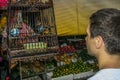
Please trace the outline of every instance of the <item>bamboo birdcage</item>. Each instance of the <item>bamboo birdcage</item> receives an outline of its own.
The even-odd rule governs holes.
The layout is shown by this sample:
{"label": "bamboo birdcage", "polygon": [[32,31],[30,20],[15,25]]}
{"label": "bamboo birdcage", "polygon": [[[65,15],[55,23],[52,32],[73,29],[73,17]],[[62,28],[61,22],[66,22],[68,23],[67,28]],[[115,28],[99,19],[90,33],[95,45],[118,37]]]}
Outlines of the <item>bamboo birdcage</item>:
{"label": "bamboo birdcage", "polygon": [[9,54],[11,58],[14,58],[21,59],[17,57],[31,56],[35,56],[38,55],[40,56],[45,54],[46,55],[51,54],[58,53],[58,44],[56,28],[55,21],[53,6],[52,0],[21,0],[15,1],[17,0],[11,0],[11,2],[9,2],[8,13],[9,11],[8,20],[7,35],[8,35],[7,39],[8,48],[10,53]]}

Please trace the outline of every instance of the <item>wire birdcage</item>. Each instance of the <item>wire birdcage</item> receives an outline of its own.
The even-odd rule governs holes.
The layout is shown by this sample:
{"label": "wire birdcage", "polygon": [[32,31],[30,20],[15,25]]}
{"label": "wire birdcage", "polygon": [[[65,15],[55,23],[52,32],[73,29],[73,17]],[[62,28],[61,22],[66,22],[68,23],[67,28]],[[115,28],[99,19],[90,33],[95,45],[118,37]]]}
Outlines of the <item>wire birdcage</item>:
{"label": "wire birdcage", "polygon": [[42,55],[47,54],[47,55],[50,54],[58,53],[58,44],[56,28],[54,14],[53,5],[51,0],[11,0],[10,4],[9,5],[8,12],[9,10],[8,21],[7,33],[8,35],[8,46],[10,54],[9,54],[12,58],[28,56],[34,56],[39,55],[39,57],[42,53]]}

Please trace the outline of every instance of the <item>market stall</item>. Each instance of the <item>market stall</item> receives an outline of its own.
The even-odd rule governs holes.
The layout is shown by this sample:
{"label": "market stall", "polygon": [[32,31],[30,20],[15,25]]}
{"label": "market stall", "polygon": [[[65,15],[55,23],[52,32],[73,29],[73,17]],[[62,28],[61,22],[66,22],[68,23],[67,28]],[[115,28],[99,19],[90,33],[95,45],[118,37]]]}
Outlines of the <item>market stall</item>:
{"label": "market stall", "polygon": [[120,8],[120,4],[119,6],[120,1],[118,0],[108,0],[110,1],[104,0],[100,1],[96,0],[89,0],[91,1],[85,0],[11,0],[11,3],[7,0],[0,0],[0,80],[10,79],[15,80],[74,80],[85,79],[91,76],[97,71],[98,71],[98,66],[97,62],[95,58],[91,56],[89,56],[86,47],[85,39],[86,33],[86,28],[88,24],[89,16],[91,14],[95,11],[101,8],[110,7]]}

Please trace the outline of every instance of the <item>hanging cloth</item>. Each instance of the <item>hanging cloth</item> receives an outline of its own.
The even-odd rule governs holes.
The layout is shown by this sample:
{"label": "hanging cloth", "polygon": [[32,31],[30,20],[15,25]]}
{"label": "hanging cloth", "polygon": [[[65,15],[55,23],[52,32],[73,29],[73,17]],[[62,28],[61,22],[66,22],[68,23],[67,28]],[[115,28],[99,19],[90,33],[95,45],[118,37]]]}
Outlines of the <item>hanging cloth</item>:
{"label": "hanging cloth", "polygon": [[0,0],[0,8],[3,8],[8,6],[8,0]]}

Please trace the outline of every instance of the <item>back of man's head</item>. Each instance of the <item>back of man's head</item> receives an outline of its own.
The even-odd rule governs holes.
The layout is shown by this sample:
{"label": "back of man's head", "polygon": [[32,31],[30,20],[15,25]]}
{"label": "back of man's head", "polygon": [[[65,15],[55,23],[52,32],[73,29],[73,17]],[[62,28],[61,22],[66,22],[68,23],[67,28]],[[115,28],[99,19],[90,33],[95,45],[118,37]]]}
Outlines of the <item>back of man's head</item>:
{"label": "back of man's head", "polygon": [[107,52],[111,54],[116,54],[120,55],[120,10],[112,8],[107,8],[99,10],[93,14],[90,18],[90,30],[91,38],[93,38],[97,36],[101,36],[103,39]]}

